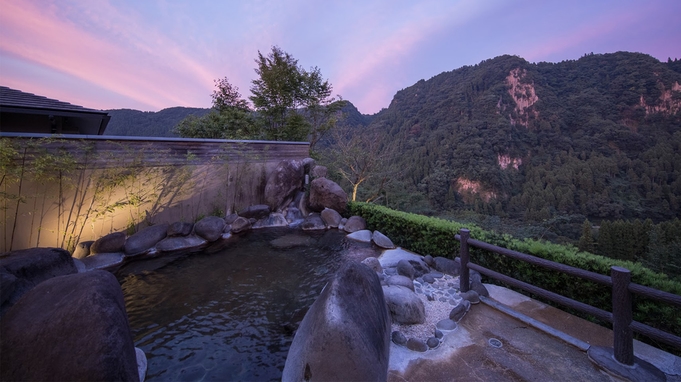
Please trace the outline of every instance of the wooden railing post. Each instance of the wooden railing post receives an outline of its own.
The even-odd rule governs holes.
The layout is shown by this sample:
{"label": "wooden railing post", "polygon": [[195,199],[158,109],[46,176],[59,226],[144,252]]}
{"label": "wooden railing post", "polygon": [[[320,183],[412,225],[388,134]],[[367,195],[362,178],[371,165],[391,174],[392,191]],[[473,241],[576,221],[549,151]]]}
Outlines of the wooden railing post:
{"label": "wooden railing post", "polygon": [[621,364],[630,365],[634,365],[633,340],[633,331],[631,327],[632,319],[632,299],[629,290],[629,285],[631,277],[630,271],[626,268],[615,266],[611,266],[612,292],[613,318],[614,352],[615,359]]}
{"label": "wooden railing post", "polygon": [[460,278],[460,288],[461,292],[466,292],[470,289],[468,264],[469,260],[469,249],[468,240],[470,236],[470,230],[463,228],[460,231],[460,259],[461,263]]}

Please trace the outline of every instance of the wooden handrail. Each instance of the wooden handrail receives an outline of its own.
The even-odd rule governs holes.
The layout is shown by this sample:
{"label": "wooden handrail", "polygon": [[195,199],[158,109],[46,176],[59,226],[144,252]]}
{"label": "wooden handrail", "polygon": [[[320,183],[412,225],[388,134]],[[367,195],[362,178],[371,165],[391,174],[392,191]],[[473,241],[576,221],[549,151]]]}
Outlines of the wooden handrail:
{"label": "wooden handrail", "polygon": [[[631,294],[633,293],[649,298],[681,307],[681,296],[630,282],[630,271],[625,268],[615,266],[611,267],[611,276],[607,276],[508,249],[470,238],[470,230],[463,228],[454,238],[461,243],[460,250],[461,269],[460,288],[464,293],[470,289],[469,274],[468,270],[475,270],[482,274],[510,285],[532,293],[567,307],[592,315],[601,320],[613,323],[614,342],[613,346],[615,358],[618,362],[627,365],[633,365],[634,361],[633,348],[633,331],[645,335],[650,338],[681,349],[681,338],[670,333],[633,321],[632,304]],[[510,257],[545,268],[550,269],[612,287],[613,313],[608,312],[521,281],[483,267],[470,261],[469,246]]]}

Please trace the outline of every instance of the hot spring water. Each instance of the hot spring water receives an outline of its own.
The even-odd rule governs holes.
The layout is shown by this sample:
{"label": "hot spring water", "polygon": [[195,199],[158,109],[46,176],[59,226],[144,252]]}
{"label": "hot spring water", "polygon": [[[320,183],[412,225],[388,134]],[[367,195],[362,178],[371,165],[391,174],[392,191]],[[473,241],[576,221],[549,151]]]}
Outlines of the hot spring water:
{"label": "hot spring water", "polygon": [[[135,345],[145,351],[148,361],[147,381],[188,380],[222,381],[227,380],[280,380],[286,357],[293,335],[305,313],[332,275],[357,247],[369,248],[369,245],[347,241],[342,231],[307,232],[288,229],[265,229],[251,231],[233,239],[227,248],[216,253],[189,255],[156,270],[144,270],[145,263],[135,263],[135,273],[120,278]],[[149,268],[153,268],[154,261],[149,261]]]}

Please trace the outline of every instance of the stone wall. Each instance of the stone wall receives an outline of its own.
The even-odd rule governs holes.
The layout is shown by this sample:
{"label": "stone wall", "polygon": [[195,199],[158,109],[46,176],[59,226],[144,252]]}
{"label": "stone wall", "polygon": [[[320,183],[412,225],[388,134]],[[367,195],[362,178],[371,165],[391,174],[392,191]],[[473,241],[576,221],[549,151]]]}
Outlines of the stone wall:
{"label": "stone wall", "polygon": [[250,206],[265,203],[264,192],[268,175],[283,160],[301,160],[309,156],[309,144],[300,142],[232,141],[225,140],[86,136],[54,137],[22,134],[4,134],[0,139],[0,171],[3,175],[0,185],[0,252],[33,247],[62,247],[72,252],[78,242],[96,239],[111,232],[126,232],[130,234],[151,224],[180,221],[194,222],[208,215],[226,215]]}

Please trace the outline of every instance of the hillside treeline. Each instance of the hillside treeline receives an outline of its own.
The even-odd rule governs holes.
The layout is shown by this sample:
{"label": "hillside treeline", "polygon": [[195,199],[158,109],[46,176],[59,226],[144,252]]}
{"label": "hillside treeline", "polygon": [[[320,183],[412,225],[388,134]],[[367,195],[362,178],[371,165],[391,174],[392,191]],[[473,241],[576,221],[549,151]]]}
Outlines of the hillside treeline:
{"label": "hillside treeline", "polygon": [[392,167],[390,182],[366,182],[359,196],[376,195],[375,187],[382,187],[382,203],[397,209],[428,214],[441,214],[447,211],[466,210],[529,222],[540,222],[560,216],[580,216],[595,221],[625,219],[651,219],[658,222],[681,216],[681,74],[669,68],[675,62],[663,63],[645,54],[620,52],[600,55],[590,54],[573,61],[533,64],[515,56],[503,56],[435,76],[398,92],[388,108],[377,114],[369,125],[356,127],[352,134],[364,134],[372,139],[382,137],[383,147],[391,147],[397,154],[384,165]]}

